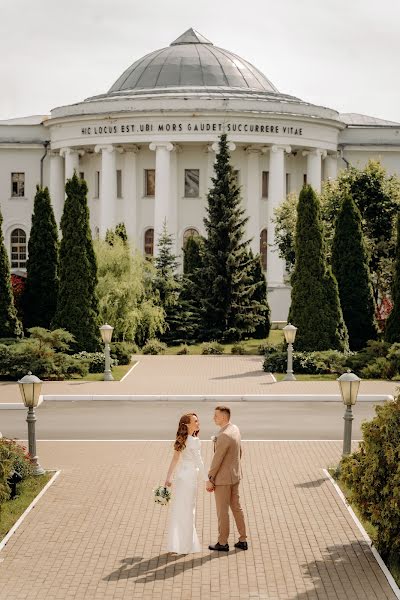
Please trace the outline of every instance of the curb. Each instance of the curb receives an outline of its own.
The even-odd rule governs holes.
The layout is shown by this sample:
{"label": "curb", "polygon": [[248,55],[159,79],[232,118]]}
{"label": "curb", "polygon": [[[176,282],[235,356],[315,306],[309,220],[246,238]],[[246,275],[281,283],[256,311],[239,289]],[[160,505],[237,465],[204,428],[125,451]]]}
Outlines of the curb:
{"label": "curb", "polygon": [[[47,395],[43,396],[43,401],[132,401],[145,402],[149,401],[178,402],[198,401],[203,402],[298,402],[342,402],[340,394],[327,395],[315,394],[297,394],[237,395],[228,394],[220,395],[216,394],[204,395],[143,395],[139,394],[133,395],[119,395],[115,394],[104,395],[100,394],[88,395]],[[393,400],[393,396],[389,394],[362,394],[358,396],[358,400],[364,402],[381,402]]]}
{"label": "curb", "polygon": [[338,495],[348,511],[364,539],[370,548],[373,555],[379,565],[396,597],[396,598],[400,600],[400,589],[380,555],[374,546],[371,539],[349,504],[342,491],[338,485],[326,469],[323,469],[324,475],[329,479]]}
{"label": "curb", "polygon": [[55,481],[61,472],[62,471],[58,470],[54,474],[44,487],[25,510],[21,516],[16,522],[6,535],[0,542],[0,552],[5,547],[9,540],[27,516],[35,506],[40,499]]}

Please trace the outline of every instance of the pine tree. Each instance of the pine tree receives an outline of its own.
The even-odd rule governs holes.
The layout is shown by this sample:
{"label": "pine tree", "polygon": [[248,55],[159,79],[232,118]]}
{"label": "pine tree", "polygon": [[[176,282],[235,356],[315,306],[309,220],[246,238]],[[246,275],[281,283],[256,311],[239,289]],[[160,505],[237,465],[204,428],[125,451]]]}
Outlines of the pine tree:
{"label": "pine tree", "polygon": [[49,329],[56,310],[58,290],[58,233],[48,189],[37,186],[37,190],[34,202],[34,211],[32,217],[32,224],[28,246],[27,279],[23,300],[24,312],[24,323],[25,329],[37,326]]}
{"label": "pine tree", "polygon": [[394,274],[392,286],[392,294],[393,308],[386,322],[385,336],[385,340],[390,343],[400,342],[400,215],[397,216],[397,236],[394,269]]}
{"label": "pine tree", "polygon": [[202,275],[203,271],[202,254],[204,247],[204,240],[201,236],[197,235],[188,238],[183,249],[183,272],[181,291],[179,297],[180,309],[179,313],[181,338],[182,342],[192,344],[199,340],[201,325],[202,314],[199,299],[203,294],[203,279]]}
{"label": "pine tree", "polygon": [[181,333],[177,331],[180,330],[181,323],[179,315],[180,311],[179,295],[181,290],[181,283],[179,278],[176,273],[178,266],[178,258],[173,252],[173,248],[174,242],[173,235],[168,233],[166,221],[164,221],[162,231],[158,239],[158,255],[154,260],[154,264],[156,268],[156,277],[154,282],[154,286],[159,296],[161,305],[165,312],[165,320],[166,330],[161,339],[168,343],[180,343]]}
{"label": "pine tree", "polygon": [[22,336],[22,325],[18,319],[14,303],[11,283],[10,266],[9,260],[4,243],[2,228],[3,218],[0,210],[0,338],[14,338]]}
{"label": "pine tree", "polygon": [[289,321],[297,327],[296,346],[297,350],[309,351],[334,349],[344,351],[348,349],[348,336],[340,304],[337,282],[330,269],[326,265],[324,256],[323,237],[319,201],[311,186],[304,186],[300,194],[298,205],[298,214],[296,228],[296,262],[291,281],[292,287]]}
{"label": "pine tree", "polygon": [[241,206],[240,190],[237,184],[230,161],[227,138],[226,133],[220,136],[219,147],[215,165],[215,176],[212,180],[213,185],[208,194],[207,216],[204,220],[207,234],[204,245],[203,268],[203,293],[200,299],[202,307],[202,338],[208,340],[236,341],[242,339],[253,332],[257,324],[257,311],[252,300],[251,261],[248,251],[248,242],[243,240],[245,226],[247,219]]}
{"label": "pine tree", "polygon": [[261,258],[259,254],[254,257],[250,251],[250,255],[252,260],[251,273],[254,289],[252,299],[259,308],[260,317],[260,321],[257,325],[253,334],[253,337],[257,339],[263,339],[269,336],[270,328],[270,309],[267,298],[267,286],[265,276],[262,267]]}
{"label": "pine tree", "polygon": [[106,233],[105,240],[108,244],[113,245],[116,238],[122,239],[121,240],[125,243],[127,243],[128,239],[126,228],[124,223],[120,223],[116,225],[115,229],[107,229]]}
{"label": "pine tree", "polygon": [[377,327],[375,317],[375,307],[369,267],[369,259],[363,237],[361,215],[352,198],[349,194],[344,197],[337,219],[332,247],[332,269],[338,283],[340,302],[343,313],[344,320],[348,329],[350,349],[356,351],[365,347],[368,340],[377,338]]}
{"label": "pine tree", "polygon": [[98,315],[99,311],[96,289],[97,283],[97,265],[93,247],[89,223],[89,212],[87,204],[87,186],[85,181],[78,179],[76,172],[71,179],[66,182],[66,198],[61,222],[62,238],[60,248],[59,279],[59,291],[56,314],[54,320],[53,326],[65,329],[74,335],[76,343],[71,346],[75,350],[85,350],[90,352],[98,350],[100,346],[99,321]]}

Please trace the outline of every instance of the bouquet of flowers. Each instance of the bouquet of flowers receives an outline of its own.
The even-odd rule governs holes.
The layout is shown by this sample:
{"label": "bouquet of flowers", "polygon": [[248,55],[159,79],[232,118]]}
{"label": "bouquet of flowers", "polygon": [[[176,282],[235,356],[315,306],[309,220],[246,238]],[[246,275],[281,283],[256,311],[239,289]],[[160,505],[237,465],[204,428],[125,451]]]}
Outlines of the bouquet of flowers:
{"label": "bouquet of flowers", "polygon": [[172,493],[171,492],[168,488],[163,486],[160,486],[153,490],[154,494],[154,501],[159,504],[164,505],[168,504],[172,497]]}

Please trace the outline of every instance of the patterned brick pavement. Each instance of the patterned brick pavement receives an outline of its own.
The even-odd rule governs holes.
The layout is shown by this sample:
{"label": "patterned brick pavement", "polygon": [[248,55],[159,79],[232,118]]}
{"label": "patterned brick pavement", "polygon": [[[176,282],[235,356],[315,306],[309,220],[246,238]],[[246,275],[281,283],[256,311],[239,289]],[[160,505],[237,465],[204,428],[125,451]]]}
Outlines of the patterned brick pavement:
{"label": "patterned brick pavement", "polygon": [[[391,600],[395,597],[377,563],[329,481],[324,479],[322,468],[334,464],[340,456],[340,442],[244,442],[244,476],[242,497],[250,532],[250,550],[246,552],[231,551],[223,556],[207,551],[208,542],[216,540],[216,522],[213,497],[199,488],[197,523],[204,550],[202,554],[174,557],[166,554],[163,547],[168,509],[154,504],[151,497],[153,487],[163,481],[170,456],[171,444],[166,442],[41,442],[39,449],[41,463],[48,468],[62,468],[62,473],[24,522],[0,554],[0,600],[96,600],[146,598],[165,600],[201,600],[206,598],[260,600]],[[207,463],[211,458],[211,442],[205,442],[202,450]],[[237,534],[232,531],[230,541],[232,548]]]}

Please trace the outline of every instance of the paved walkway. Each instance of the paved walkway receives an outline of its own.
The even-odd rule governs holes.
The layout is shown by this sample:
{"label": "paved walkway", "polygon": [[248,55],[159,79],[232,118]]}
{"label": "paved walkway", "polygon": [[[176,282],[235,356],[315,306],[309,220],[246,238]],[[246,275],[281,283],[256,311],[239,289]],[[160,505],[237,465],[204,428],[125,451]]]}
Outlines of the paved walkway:
{"label": "paved walkway", "polygon": [[[214,395],[259,395],[318,394],[322,395],[339,394],[337,381],[303,381],[274,383],[273,378],[262,370],[262,357],[254,356],[235,357],[231,356],[141,356],[137,365],[122,382],[88,382],[80,381],[54,382],[45,382],[42,389],[44,395],[124,395],[187,395],[191,394]],[[359,394],[394,394],[399,383],[379,381],[362,381]],[[17,403],[22,402],[17,383],[0,383],[0,403]]]}
{"label": "paved walkway", "polygon": [[[340,442],[244,442],[244,477],[242,498],[249,530],[250,550],[246,552],[231,550],[226,556],[206,551],[208,543],[216,540],[216,522],[213,497],[199,488],[197,524],[204,551],[196,555],[174,556],[165,554],[164,545],[168,509],[154,504],[152,500],[152,488],[164,480],[172,445],[165,442],[85,442],[42,442],[38,449],[42,465],[48,468],[62,468],[62,474],[39,502],[0,554],[0,598],[6,600],[96,600],[146,598],[165,600],[241,599],[288,600],[391,600],[395,597],[371,552],[329,481],[324,478],[322,468],[335,464],[340,455]],[[211,456],[211,442],[205,442],[202,449],[207,464]],[[232,547],[237,535],[233,531],[229,540]]]}

